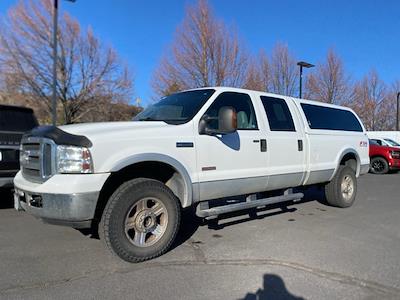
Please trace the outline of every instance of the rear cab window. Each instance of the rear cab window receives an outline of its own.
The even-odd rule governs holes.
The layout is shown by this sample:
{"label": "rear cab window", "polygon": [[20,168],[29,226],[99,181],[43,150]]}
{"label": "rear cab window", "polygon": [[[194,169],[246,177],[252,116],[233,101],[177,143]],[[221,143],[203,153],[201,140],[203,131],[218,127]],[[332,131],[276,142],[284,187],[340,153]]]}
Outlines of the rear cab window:
{"label": "rear cab window", "polygon": [[363,132],[363,128],[355,114],[348,110],[338,108],[322,106],[311,104],[305,103],[301,103],[301,107],[304,113],[308,123],[310,129],[325,130],[345,131],[354,132]]}
{"label": "rear cab window", "polygon": [[286,102],[284,99],[266,96],[260,96],[260,98],[267,116],[268,121],[269,125],[271,131],[277,131],[294,132],[296,131],[292,115]]}

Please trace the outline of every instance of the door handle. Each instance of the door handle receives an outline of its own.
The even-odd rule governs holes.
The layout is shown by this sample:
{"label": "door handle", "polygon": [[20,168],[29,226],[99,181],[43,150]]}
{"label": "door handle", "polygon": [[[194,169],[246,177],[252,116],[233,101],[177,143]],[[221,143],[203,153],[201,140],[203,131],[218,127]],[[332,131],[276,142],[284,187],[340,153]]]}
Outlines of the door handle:
{"label": "door handle", "polygon": [[298,140],[298,151],[303,151],[303,141],[302,140]]}

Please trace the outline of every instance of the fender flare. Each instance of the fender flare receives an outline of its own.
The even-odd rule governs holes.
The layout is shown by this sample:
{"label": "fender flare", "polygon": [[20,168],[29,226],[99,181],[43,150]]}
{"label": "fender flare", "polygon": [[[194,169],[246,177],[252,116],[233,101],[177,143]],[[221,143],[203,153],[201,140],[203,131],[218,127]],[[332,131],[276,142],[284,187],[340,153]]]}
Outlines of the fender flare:
{"label": "fender flare", "polygon": [[141,154],[136,154],[128,157],[123,160],[118,162],[111,168],[111,172],[117,172],[126,167],[138,163],[153,161],[167,164],[174,168],[178,174],[182,176],[184,183],[184,192],[183,199],[180,199],[183,208],[187,207],[191,205],[193,201],[193,191],[192,182],[188,172],[184,165],[177,160],[170,156],[164,154],[156,153],[143,153]]}
{"label": "fender flare", "polygon": [[341,160],[343,159],[345,155],[349,154],[353,154],[355,156],[357,165],[356,173],[356,177],[358,177],[360,173],[361,163],[360,157],[359,156],[357,152],[354,148],[345,148],[338,157],[337,161],[336,162],[336,167],[331,178],[332,179],[336,174],[340,165]]}

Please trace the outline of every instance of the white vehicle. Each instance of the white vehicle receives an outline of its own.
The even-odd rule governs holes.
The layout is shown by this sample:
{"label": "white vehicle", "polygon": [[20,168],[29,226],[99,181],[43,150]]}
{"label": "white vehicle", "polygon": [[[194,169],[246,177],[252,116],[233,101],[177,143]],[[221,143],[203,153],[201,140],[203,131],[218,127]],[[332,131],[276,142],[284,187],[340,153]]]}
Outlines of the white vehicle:
{"label": "white vehicle", "polygon": [[[216,87],[190,90],[168,96],[145,110],[131,122],[81,124],[56,127],[38,127],[23,137],[21,152],[21,170],[15,178],[15,207],[51,223],[80,227],[98,226],[100,236],[114,253],[126,261],[139,262],[161,255],[171,246],[178,231],[182,208],[196,207],[196,215],[205,218],[214,218],[221,214],[280,202],[300,200],[304,194],[291,192],[291,188],[318,184],[324,186],[328,203],[340,207],[352,206],[356,196],[358,176],[369,171],[368,140],[362,123],[353,111],[348,108],[261,92],[232,88]],[[219,202],[220,206],[209,206],[211,200],[230,197],[241,195],[247,200],[239,203]],[[275,196],[265,198],[265,191],[274,191]]]}
{"label": "white vehicle", "polygon": [[393,140],[389,138],[370,138],[370,140],[381,146],[385,146],[390,147],[400,148],[400,144]]}
{"label": "white vehicle", "polygon": [[367,131],[367,134],[370,139],[383,138],[387,138],[394,141],[399,144],[400,142],[400,131]]}

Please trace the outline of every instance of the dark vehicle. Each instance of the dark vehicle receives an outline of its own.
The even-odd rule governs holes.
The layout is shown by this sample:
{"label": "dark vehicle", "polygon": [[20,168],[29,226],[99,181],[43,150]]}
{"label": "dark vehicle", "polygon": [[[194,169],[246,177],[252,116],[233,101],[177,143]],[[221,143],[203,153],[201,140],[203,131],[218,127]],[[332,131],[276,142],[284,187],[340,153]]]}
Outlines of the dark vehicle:
{"label": "dark vehicle", "polygon": [[19,170],[19,151],[20,143],[23,133],[30,130],[38,125],[38,123],[32,109],[21,107],[4,105],[0,105],[0,187],[11,187],[13,184],[13,178]]}

